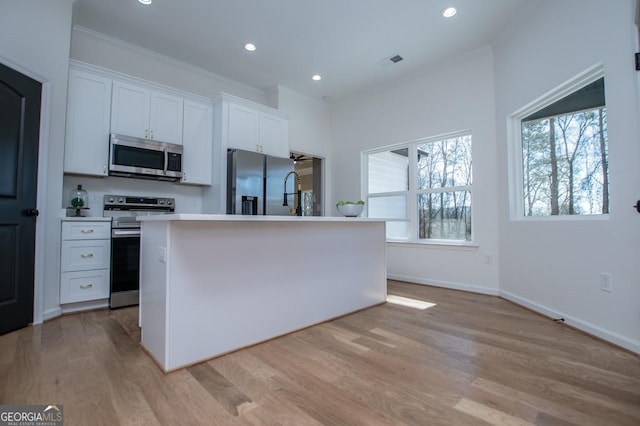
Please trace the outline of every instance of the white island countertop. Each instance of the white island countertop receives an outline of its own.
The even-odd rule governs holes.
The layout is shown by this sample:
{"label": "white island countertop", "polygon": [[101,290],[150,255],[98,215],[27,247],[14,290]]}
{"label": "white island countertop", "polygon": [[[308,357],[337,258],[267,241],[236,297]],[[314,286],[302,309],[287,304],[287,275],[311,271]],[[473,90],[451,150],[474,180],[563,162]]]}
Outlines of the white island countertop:
{"label": "white island countertop", "polygon": [[143,346],[165,372],[180,368],[362,309],[386,302],[385,221],[365,218],[180,214],[139,216],[141,224],[140,315]]}
{"label": "white island countertop", "polygon": [[237,221],[260,222],[384,222],[384,220],[358,217],[326,216],[287,216],[265,215],[234,215],[212,214],[165,214],[161,215],[139,216],[136,220],[143,221]]}

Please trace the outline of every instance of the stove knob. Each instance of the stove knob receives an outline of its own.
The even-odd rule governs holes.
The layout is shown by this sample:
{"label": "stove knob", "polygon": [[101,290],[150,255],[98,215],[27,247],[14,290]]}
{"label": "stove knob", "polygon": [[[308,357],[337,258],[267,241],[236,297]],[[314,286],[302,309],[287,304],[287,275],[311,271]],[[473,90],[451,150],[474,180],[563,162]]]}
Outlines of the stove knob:
{"label": "stove knob", "polygon": [[114,197],[109,197],[108,200],[109,203],[113,203],[115,201]]}
{"label": "stove knob", "polygon": [[163,199],[159,199],[159,204],[162,205],[164,204],[165,200]]}
{"label": "stove knob", "polygon": [[124,199],[123,197],[119,197],[118,199],[118,203],[124,203]]}
{"label": "stove knob", "polygon": [[174,204],[173,203],[172,200],[167,200],[167,204],[170,205]]}

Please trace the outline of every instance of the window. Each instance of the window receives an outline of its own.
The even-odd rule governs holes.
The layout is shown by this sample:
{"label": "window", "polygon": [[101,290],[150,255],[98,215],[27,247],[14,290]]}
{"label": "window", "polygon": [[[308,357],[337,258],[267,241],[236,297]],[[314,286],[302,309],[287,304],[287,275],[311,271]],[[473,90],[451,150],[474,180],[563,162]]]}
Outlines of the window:
{"label": "window", "polygon": [[385,219],[387,223],[387,239],[402,241],[471,241],[471,194],[472,172],[471,148],[472,136],[466,132],[437,138],[425,139],[383,150],[365,152],[367,205],[368,217]]}
{"label": "window", "polygon": [[605,214],[609,212],[609,192],[607,126],[607,117],[604,92],[604,79],[600,73],[594,73],[586,83],[582,80],[582,86],[554,102],[539,105],[537,110],[521,119],[520,126],[522,177],[522,215],[527,216],[548,216]]}

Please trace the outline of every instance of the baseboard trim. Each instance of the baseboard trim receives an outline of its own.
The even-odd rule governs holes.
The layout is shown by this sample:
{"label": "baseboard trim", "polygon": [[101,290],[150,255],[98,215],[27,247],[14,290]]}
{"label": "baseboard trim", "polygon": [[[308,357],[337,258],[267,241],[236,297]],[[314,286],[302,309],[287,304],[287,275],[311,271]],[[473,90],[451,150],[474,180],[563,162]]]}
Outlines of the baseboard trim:
{"label": "baseboard trim", "polygon": [[109,298],[105,299],[102,299],[90,301],[73,303],[65,304],[61,306],[62,314],[65,314],[98,309],[109,308]]}
{"label": "baseboard trim", "polygon": [[465,291],[488,295],[499,296],[499,290],[496,288],[485,287],[472,285],[453,282],[433,280],[426,280],[421,278],[401,275],[387,274],[388,279],[413,283],[432,286]]}
{"label": "baseboard trim", "polygon": [[518,296],[506,291],[500,290],[499,296],[505,299],[534,311],[550,318],[563,318],[565,324],[591,335],[625,349],[629,351],[640,355],[640,342],[635,342],[625,337],[589,323],[554,310],[543,305],[539,304]]}
{"label": "baseboard trim", "polygon": [[44,321],[45,321],[58,317],[62,315],[62,309],[59,307],[55,307],[57,308],[52,308],[45,311],[42,316],[43,320]]}
{"label": "baseboard trim", "polygon": [[531,310],[542,315],[553,319],[560,318],[564,318],[564,323],[576,329],[612,344],[634,353],[640,355],[640,343],[597,326],[565,314],[506,291],[492,288],[445,281],[427,280],[416,277],[400,275],[388,274],[388,279],[418,284],[464,291],[481,294],[497,296]]}

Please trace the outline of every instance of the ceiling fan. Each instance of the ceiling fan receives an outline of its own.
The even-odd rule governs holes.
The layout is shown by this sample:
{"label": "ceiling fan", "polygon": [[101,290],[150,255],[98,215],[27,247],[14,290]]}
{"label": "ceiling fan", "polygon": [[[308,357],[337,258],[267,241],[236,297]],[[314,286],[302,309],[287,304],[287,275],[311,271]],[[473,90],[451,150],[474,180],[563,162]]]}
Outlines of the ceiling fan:
{"label": "ceiling fan", "polygon": [[309,161],[313,159],[313,157],[307,156],[303,154],[299,154],[297,155],[293,153],[290,153],[290,159],[294,161],[294,163],[306,161]]}

